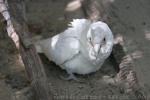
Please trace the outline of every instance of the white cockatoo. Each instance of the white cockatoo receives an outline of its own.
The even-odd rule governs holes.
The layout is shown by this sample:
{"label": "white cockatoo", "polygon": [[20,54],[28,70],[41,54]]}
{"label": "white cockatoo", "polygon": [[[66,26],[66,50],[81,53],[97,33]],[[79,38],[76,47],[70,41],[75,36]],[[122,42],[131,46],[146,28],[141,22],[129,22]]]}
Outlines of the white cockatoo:
{"label": "white cockatoo", "polygon": [[94,22],[91,21],[87,19],[75,19],[69,24],[69,28],[67,29],[63,32],[57,35],[47,39],[43,40],[41,40],[35,43],[35,46],[37,50],[37,52],[44,53],[48,58],[50,60],[54,62],[61,67],[61,68],[66,70],[69,75],[70,76],[66,78],[68,79],[75,79],[76,81],[76,76],[75,78],[74,73],[81,74],[88,74],[96,71],[100,69],[102,65],[105,60],[110,54],[112,50],[113,44],[113,35],[110,29],[106,23],[100,21]]}

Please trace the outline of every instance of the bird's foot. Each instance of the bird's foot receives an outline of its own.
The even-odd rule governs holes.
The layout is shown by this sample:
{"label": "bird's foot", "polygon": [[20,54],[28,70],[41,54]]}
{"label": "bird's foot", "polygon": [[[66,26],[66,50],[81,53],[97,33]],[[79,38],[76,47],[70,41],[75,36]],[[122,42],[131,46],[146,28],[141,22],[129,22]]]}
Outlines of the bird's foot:
{"label": "bird's foot", "polygon": [[61,79],[69,81],[70,80],[72,80],[79,81],[77,77],[73,74],[69,74],[69,76],[68,77],[60,76]]}
{"label": "bird's foot", "polygon": [[76,77],[76,76],[72,73],[73,72],[68,69],[66,70],[69,76],[67,77],[61,76],[59,77],[63,80],[68,80],[66,81],[73,80],[77,82],[84,83],[84,81]]}
{"label": "bird's foot", "polygon": [[67,76],[69,77],[60,76],[61,79],[66,81],[70,81],[71,80],[75,81],[79,83],[85,83],[85,80],[78,78],[73,74],[71,75]]}

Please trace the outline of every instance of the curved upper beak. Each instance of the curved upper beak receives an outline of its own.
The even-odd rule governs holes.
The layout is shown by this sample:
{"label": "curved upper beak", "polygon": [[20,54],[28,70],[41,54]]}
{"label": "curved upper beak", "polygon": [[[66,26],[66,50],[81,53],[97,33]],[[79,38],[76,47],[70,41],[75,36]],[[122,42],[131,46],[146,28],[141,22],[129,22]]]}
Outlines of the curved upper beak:
{"label": "curved upper beak", "polygon": [[97,57],[98,54],[100,50],[100,44],[96,43],[98,44],[94,44],[94,46],[95,56]]}

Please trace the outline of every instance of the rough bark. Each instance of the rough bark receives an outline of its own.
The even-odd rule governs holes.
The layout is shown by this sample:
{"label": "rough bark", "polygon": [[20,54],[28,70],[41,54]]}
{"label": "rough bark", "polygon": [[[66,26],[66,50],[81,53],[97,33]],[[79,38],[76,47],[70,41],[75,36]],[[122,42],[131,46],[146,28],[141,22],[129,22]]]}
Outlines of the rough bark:
{"label": "rough bark", "polygon": [[[3,0],[1,0],[1,6],[0,10],[4,17],[7,22],[7,28],[8,34],[12,40],[13,40],[16,45],[16,46],[19,50],[26,69],[26,71],[31,82],[31,85],[35,93],[36,99],[37,100],[50,100],[53,98],[49,88],[47,79],[43,65],[37,53],[36,52],[34,45],[33,46],[30,42],[30,34],[26,25],[24,14],[24,8],[23,10],[24,5],[23,2],[16,0],[9,0],[8,5],[9,9],[8,10],[5,3],[5,6]],[[2,9],[2,5],[3,7],[5,9]]]}

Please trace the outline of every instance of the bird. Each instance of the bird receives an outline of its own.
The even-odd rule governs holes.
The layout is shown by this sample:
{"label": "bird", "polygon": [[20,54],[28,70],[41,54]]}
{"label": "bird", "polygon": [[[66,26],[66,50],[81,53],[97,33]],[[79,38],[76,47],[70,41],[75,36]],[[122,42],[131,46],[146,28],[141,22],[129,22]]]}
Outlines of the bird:
{"label": "bird", "polygon": [[92,73],[98,71],[101,67],[106,59],[108,58],[111,53],[113,46],[113,34],[111,30],[107,24],[101,21],[96,21],[94,22],[88,19],[73,19],[73,21],[68,24],[68,28],[64,31],[52,37],[42,40],[37,41],[34,45],[38,53],[44,53],[47,58],[51,61],[52,61],[66,71],[66,72],[70,75],[64,79],[69,80],[77,80],[76,76],[73,74],[79,74],[84,75]]}

